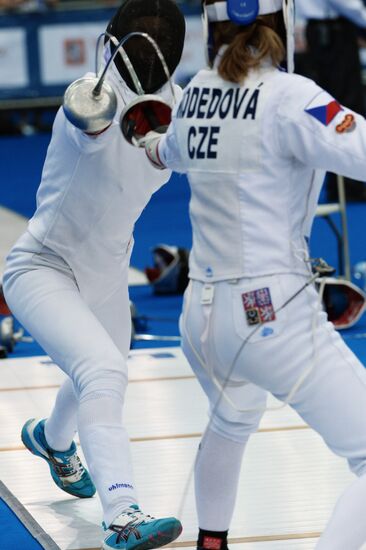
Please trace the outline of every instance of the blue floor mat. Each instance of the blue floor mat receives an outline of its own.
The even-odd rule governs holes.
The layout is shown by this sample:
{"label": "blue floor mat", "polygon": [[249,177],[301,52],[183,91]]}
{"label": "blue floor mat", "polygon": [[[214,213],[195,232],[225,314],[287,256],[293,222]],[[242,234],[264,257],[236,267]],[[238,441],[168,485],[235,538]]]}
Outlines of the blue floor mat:
{"label": "blue floor mat", "polygon": [[0,482],[0,546],[1,550],[60,550],[58,546],[52,540],[35,521],[32,517],[12,494],[8,490],[3,483]]}

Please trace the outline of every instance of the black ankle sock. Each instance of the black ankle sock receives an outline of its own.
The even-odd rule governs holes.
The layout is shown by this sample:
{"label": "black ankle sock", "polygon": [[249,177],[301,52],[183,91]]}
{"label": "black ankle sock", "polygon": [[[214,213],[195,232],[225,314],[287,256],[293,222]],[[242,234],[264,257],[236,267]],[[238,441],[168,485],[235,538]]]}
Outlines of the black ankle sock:
{"label": "black ankle sock", "polygon": [[228,550],[227,541],[228,531],[211,531],[199,529],[199,533],[198,537],[197,546],[198,550]]}

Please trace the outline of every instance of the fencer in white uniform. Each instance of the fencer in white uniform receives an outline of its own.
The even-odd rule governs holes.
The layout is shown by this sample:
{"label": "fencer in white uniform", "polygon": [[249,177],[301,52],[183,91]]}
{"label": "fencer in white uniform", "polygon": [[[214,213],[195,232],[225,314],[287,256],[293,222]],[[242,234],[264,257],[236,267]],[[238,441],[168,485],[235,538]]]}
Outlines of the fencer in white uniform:
{"label": "fencer in white uniform", "polygon": [[358,26],[362,27],[366,27],[366,7],[362,0],[298,0],[296,8],[297,16],[302,19],[317,19],[321,20],[338,18],[340,15],[352,21]]}
{"label": "fencer in white uniform", "polygon": [[[117,95],[118,106],[116,115],[110,127],[97,135],[89,135],[74,127],[66,118],[62,108],[57,114],[37,196],[37,209],[25,232],[8,256],[3,282],[6,301],[17,318],[68,377],[58,393],[54,409],[46,422],[30,421],[23,427],[22,438],[28,448],[48,461],[53,479],[62,489],[81,497],[92,496],[95,490],[89,475],[78,460],[73,438],[77,430],[89,470],[102,504],[106,531],[103,548],[154,548],[175,539],[182,529],[175,517],[155,520],[140,512],[133,476],[128,436],[121,419],[127,382],[127,358],[130,345],[131,324],[128,291],[128,270],[133,241],[133,226],[153,193],[169,179],[170,173],[158,173],[150,164],[143,151],[137,150],[125,142],[119,127],[119,116],[124,106],[136,96],[124,63],[118,57],[107,74],[107,80]],[[117,11],[107,30],[119,40],[132,31],[149,32],[160,46],[171,74],[179,62],[184,42],[184,17],[172,0],[127,0]],[[145,91],[159,94],[172,102],[170,88],[155,52],[147,41],[139,38],[130,40],[125,47]],[[109,43],[105,51],[110,56]]]}
{"label": "fencer in white uniform", "polygon": [[[318,171],[328,170],[357,179],[364,178],[366,166],[366,122],[363,117],[341,105],[312,81],[279,69],[275,62],[278,42],[272,29],[281,29],[282,0],[259,0],[259,20],[248,15],[249,23],[244,26],[235,18],[237,10],[246,11],[238,2],[207,1],[203,4],[208,26],[213,66],[198,73],[186,88],[180,106],[174,110],[171,124],[164,138],[148,133],[145,144],[148,155],[155,165],[187,174],[191,190],[190,213],[193,231],[193,246],[190,258],[190,283],[186,292],[180,324],[184,352],[209,400],[210,420],[198,452],[195,470],[195,487],[199,526],[198,548],[225,550],[235,501],[242,456],[250,434],[256,431],[266,406],[267,392],[290,404],[307,423],[320,434],[330,449],[347,460],[357,478],[340,499],[317,546],[317,550],[357,550],[366,540],[366,525],[364,518],[366,501],[366,371],[327,319],[314,284],[308,284],[313,275],[307,243],[324,174]],[[291,2],[287,2],[286,19],[290,30]],[[255,1],[247,3],[256,14]],[[238,81],[229,78],[234,72]]]}

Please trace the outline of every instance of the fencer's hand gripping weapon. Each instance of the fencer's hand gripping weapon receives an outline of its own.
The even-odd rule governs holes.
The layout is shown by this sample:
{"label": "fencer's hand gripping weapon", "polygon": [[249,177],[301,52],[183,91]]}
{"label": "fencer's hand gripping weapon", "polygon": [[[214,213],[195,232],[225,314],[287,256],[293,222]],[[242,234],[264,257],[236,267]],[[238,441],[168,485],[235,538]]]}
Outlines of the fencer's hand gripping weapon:
{"label": "fencer's hand gripping weapon", "polygon": [[[149,94],[145,94],[141,87],[141,94],[139,91],[139,96],[123,109],[120,119],[120,125],[122,133],[126,140],[131,144],[137,147],[145,147],[147,134],[154,137],[161,133],[165,132],[171,121],[172,106],[162,99],[159,95]],[[140,33],[140,35],[145,37],[153,46],[161,63],[171,90],[172,100],[173,106],[176,102],[176,97],[170,72],[168,66],[160,49],[154,40],[147,33]],[[150,159],[157,168],[163,168],[159,163],[155,163]]]}
{"label": "fencer's hand gripping weapon", "polygon": [[120,126],[123,135],[128,142],[136,147],[146,147],[152,137],[161,137],[161,134],[166,132],[171,120],[172,108],[161,97],[150,94],[139,96],[139,97],[126,106],[122,112],[120,120]]}
{"label": "fencer's hand gripping weapon", "polygon": [[[96,51],[96,65],[95,76],[88,76],[77,80],[68,87],[64,95],[63,108],[66,117],[73,125],[86,133],[97,134],[103,131],[112,123],[117,111],[117,97],[112,87],[105,80],[106,75],[115,57],[120,54],[129,72],[139,97],[123,111],[121,118],[121,128],[126,138],[131,144],[134,137],[134,127],[130,113],[136,105],[147,102],[147,119],[152,121],[147,131],[157,128],[170,117],[171,109],[159,96],[145,94],[139,79],[123,46],[132,37],[141,36],[150,42],[163,66],[166,76],[171,88],[173,98],[175,102],[175,94],[168,67],[161,51],[155,40],[146,33],[142,32],[132,32],[126,35],[118,42],[116,38],[106,32],[99,36]],[[99,76],[99,55],[102,38],[107,36],[116,47],[106,65]],[[155,110],[162,113],[156,122],[154,115]],[[153,107],[158,104],[157,110]]]}

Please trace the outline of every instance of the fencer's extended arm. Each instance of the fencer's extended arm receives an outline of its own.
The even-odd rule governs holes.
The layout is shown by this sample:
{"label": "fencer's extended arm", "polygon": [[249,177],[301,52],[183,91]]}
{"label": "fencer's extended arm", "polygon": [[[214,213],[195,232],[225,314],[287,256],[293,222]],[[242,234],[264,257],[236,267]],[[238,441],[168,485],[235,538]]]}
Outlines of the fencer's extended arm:
{"label": "fencer's extended arm", "polygon": [[[145,151],[150,160],[154,164],[156,162],[160,165],[159,168],[169,168],[174,171],[182,173],[185,172],[184,166],[182,164],[181,156],[176,137],[174,117],[166,133],[156,139],[153,135],[149,146],[145,142]],[[151,131],[148,135],[153,134]]]}
{"label": "fencer's extended arm", "polygon": [[355,24],[360,27],[366,28],[366,7],[362,0],[329,0],[329,4],[336,12],[350,20]]}
{"label": "fencer's extended arm", "polygon": [[160,164],[159,169],[168,168],[177,172],[183,173],[185,170],[182,165],[181,156],[177,141],[176,134],[175,117],[179,107],[180,101],[182,100],[183,94],[181,88],[176,87],[176,92],[177,101],[173,109],[171,122],[166,132],[157,140],[152,140],[149,148],[145,143],[145,150],[148,157],[153,164],[156,160]]}
{"label": "fencer's extended arm", "polygon": [[74,126],[65,118],[63,112],[62,115],[64,122],[66,134],[68,137],[79,150],[87,151],[91,152],[95,152],[104,147],[109,138],[108,134],[109,134],[111,128],[116,125],[119,131],[119,126],[117,122],[113,123],[103,130],[97,133],[87,133],[79,129]]}
{"label": "fencer's extended arm", "polygon": [[332,172],[362,181],[366,181],[366,121],[364,117],[340,105],[327,93],[320,88],[312,81],[298,77],[298,81],[291,87],[279,106],[277,114],[277,145],[279,154],[290,159],[294,157],[307,166]]}

